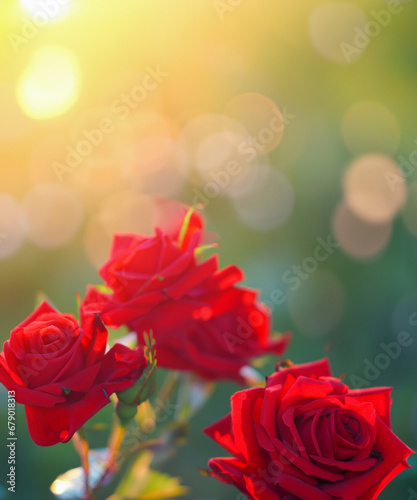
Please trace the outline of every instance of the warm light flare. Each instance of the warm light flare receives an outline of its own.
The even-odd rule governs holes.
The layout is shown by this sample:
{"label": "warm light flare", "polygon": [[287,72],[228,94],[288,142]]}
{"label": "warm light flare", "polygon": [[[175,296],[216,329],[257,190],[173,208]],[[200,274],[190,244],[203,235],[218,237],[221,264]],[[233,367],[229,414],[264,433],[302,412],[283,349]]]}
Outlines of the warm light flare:
{"label": "warm light flare", "polygon": [[71,0],[19,0],[20,5],[27,13],[32,15],[34,19],[40,22],[46,23],[51,20],[55,20],[60,18],[68,12]]}
{"label": "warm light flare", "polygon": [[51,486],[51,492],[56,495],[62,495],[67,489],[67,483],[64,481],[58,479],[54,481]]}
{"label": "warm light flare", "polygon": [[78,63],[76,58],[72,52],[62,46],[44,46],[36,51],[30,63],[21,76],[17,88],[17,96],[19,104],[25,114],[34,119],[46,119],[61,115],[71,108],[78,98],[80,83]]}
{"label": "warm light flare", "polygon": [[370,154],[358,157],[349,167],[344,178],[344,189],[346,204],[355,215],[367,223],[374,224],[388,224],[405,203],[407,196],[407,186],[402,180],[401,170],[389,156]]}

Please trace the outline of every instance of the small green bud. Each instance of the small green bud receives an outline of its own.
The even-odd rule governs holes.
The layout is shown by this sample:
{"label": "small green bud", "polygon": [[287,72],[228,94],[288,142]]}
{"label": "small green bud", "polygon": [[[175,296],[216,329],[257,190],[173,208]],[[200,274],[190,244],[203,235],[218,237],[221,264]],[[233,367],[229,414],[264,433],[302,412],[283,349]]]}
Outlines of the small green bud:
{"label": "small green bud", "polygon": [[122,424],[127,422],[134,418],[137,412],[137,406],[133,406],[125,403],[121,401],[119,401],[116,407],[116,412]]}

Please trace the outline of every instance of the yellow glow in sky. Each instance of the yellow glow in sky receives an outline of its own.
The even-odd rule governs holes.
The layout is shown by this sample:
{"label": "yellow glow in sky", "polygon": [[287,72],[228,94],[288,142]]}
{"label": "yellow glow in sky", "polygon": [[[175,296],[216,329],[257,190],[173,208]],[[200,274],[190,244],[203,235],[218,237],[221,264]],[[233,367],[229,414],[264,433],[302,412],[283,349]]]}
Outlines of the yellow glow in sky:
{"label": "yellow glow in sky", "polygon": [[38,16],[41,21],[44,19],[47,21],[59,19],[68,11],[70,0],[19,0],[20,6],[29,14],[33,16]]}
{"label": "yellow glow in sky", "polygon": [[37,50],[27,68],[20,77],[17,88],[17,98],[20,106],[24,113],[33,119],[47,119],[64,114],[76,102],[79,92],[80,82],[78,61],[72,52],[62,46],[44,46]]}

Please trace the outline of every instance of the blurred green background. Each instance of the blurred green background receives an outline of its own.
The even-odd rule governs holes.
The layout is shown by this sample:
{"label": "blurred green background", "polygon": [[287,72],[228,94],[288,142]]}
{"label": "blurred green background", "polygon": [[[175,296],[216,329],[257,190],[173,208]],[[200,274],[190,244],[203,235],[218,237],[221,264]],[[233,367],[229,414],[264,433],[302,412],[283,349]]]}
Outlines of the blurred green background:
{"label": "blurred green background", "polygon": [[[208,229],[220,235],[220,265],[236,264],[245,270],[247,285],[261,290],[261,296],[272,309],[275,331],[292,330],[295,335],[287,356],[297,363],[329,356],[335,375],[345,374],[348,384],[365,376],[368,363],[383,363],[381,343],[390,344],[403,331],[410,333],[411,343],[379,370],[371,384],[393,386],[393,430],[412,448],[417,450],[417,342],[417,298],[417,41],[415,31],[417,2],[350,1],[340,2],[274,0],[110,1],[66,2],[64,6],[50,0],[49,12],[42,2],[5,0],[0,4],[1,54],[0,81],[0,141],[2,151],[0,197],[0,309],[1,340],[33,310],[36,292],[43,291],[62,311],[75,312],[75,292],[84,293],[86,284],[99,282],[97,268],[107,257],[112,234],[116,231],[150,232],[160,215],[153,195],[167,196],[188,203],[204,203]],[[238,388],[231,384],[219,384],[210,402],[192,422],[189,443],[162,469],[178,476],[192,488],[188,499],[215,500],[235,498],[236,491],[198,473],[210,457],[224,455],[221,449],[201,434],[201,429],[228,412],[230,395]],[[10,498],[52,499],[49,487],[56,476],[79,463],[71,444],[42,449],[30,442],[22,406],[18,410],[18,494]],[[411,488],[417,491],[417,473],[410,469],[398,476],[379,497],[384,500],[411,498]],[[7,392],[0,387],[0,436],[5,436]],[[2,477],[6,467],[6,440],[2,438]],[[324,240],[334,245],[318,254],[315,248]],[[104,445],[105,431],[92,435],[97,445]],[[98,420],[110,419],[110,407],[98,414]],[[273,369],[274,359],[260,369],[265,375]]]}

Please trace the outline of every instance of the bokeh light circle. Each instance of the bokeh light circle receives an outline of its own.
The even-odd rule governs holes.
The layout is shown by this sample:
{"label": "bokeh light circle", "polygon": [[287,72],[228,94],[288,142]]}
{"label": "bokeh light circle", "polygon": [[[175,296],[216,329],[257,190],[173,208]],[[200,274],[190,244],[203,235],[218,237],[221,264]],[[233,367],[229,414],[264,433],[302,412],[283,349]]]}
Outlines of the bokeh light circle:
{"label": "bokeh light circle", "polygon": [[141,189],[143,193],[154,194],[165,196],[175,196],[180,190],[184,184],[188,171],[188,157],[186,152],[182,146],[173,140],[168,139],[171,143],[169,146],[167,143],[167,150],[169,147],[169,159],[157,170],[153,172],[149,172],[141,181]]}
{"label": "bokeh light circle", "polygon": [[123,190],[115,193],[106,198],[102,203],[98,212],[98,216],[109,235],[120,232],[124,233],[131,232],[141,234],[152,234],[156,215],[156,209],[154,200],[150,196],[139,195],[133,191],[127,190]]}
{"label": "bokeh light circle", "polygon": [[311,15],[309,22],[309,32],[311,40],[316,50],[324,57],[329,60],[334,62],[347,64],[353,62],[359,58],[367,45],[366,37],[360,36],[358,32],[365,32],[366,26],[366,18],[362,10],[356,6],[346,3],[325,3],[315,9]]}
{"label": "bokeh light circle", "polygon": [[259,180],[252,191],[233,200],[233,205],[235,210],[242,222],[251,228],[260,231],[267,231],[278,227],[284,224],[288,219],[292,212],[294,204],[294,195],[292,185],[285,175],[279,171],[268,166],[261,166]]}
{"label": "bokeh light circle", "polygon": [[87,255],[91,263],[98,268],[107,260],[110,250],[113,237],[115,233],[132,233],[150,235],[153,233],[155,224],[157,217],[157,207],[153,198],[145,195],[139,195],[133,191],[129,190],[124,190],[115,193],[104,199],[96,213],[90,219],[84,233],[84,247]]}
{"label": "bokeh light circle", "polygon": [[53,247],[63,245],[69,242],[79,229],[83,219],[83,211],[80,202],[72,190],[64,185],[54,184],[40,184],[34,187],[27,195],[23,203],[28,230],[28,238],[37,245],[43,247]]}
{"label": "bokeh light circle", "polygon": [[355,215],[367,222],[373,224],[387,224],[403,206],[407,197],[407,188],[401,170],[393,160],[387,156],[370,154],[359,157],[349,165],[344,178],[344,191],[346,204]]}
{"label": "bokeh light circle", "polygon": [[[201,114],[194,117],[185,123],[181,131],[181,140],[185,147],[189,152],[192,157],[198,148],[202,140],[204,140],[209,135],[217,133],[221,133],[228,129],[225,125],[225,120],[223,115],[214,113],[210,113],[206,114]],[[240,132],[245,131],[241,125]],[[235,126],[238,127],[239,123],[236,122]]]}
{"label": "bokeh light circle", "polygon": [[[231,100],[225,107],[224,114],[235,122],[242,125],[247,133],[247,148],[251,147],[255,150],[257,154],[264,154],[270,152],[278,146],[282,139],[285,126],[284,117],[275,103],[271,99],[261,94],[252,92],[241,94]],[[240,132],[239,128],[236,132]]]}
{"label": "bokeh light circle", "polygon": [[80,72],[77,59],[73,53],[65,47],[54,45],[48,45],[37,49],[25,71],[21,74],[17,87],[17,98],[20,106],[24,113],[34,119],[46,119],[61,115],[68,111],[78,99],[80,84]]}
{"label": "bokeh light circle", "polygon": [[132,116],[129,120],[128,124],[129,128],[126,132],[125,136],[126,140],[125,148],[121,160],[125,177],[129,179],[137,180],[143,177],[154,173],[169,164],[174,151],[175,144],[173,138],[177,133],[177,129],[176,124],[172,122],[166,117],[153,111],[145,110]]}
{"label": "bokeh light circle", "polygon": [[204,182],[203,191],[210,199],[211,194],[224,194],[234,198],[242,195],[249,191],[253,188],[253,180],[257,174],[258,166],[258,158],[256,155],[252,156],[243,155],[239,148],[246,142],[245,136],[237,133],[224,131],[209,135],[202,140],[196,152],[195,159],[197,170]]}
{"label": "bokeh light circle", "polygon": [[382,251],[387,244],[390,238],[392,227],[391,223],[376,225],[370,224],[359,218],[349,210],[346,204],[342,203],[337,208],[334,214],[332,224],[333,232],[336,238],[344,252],[358,259],[363,259],[372,257]]}

